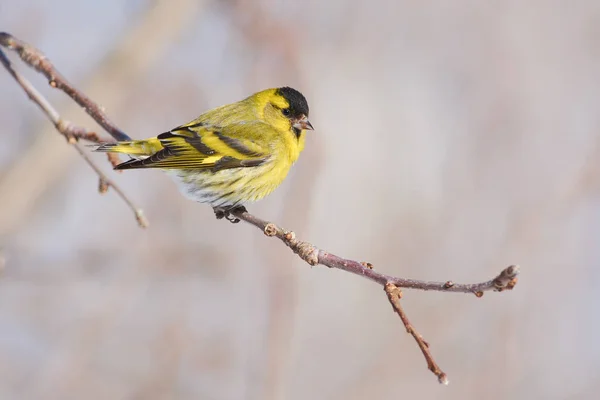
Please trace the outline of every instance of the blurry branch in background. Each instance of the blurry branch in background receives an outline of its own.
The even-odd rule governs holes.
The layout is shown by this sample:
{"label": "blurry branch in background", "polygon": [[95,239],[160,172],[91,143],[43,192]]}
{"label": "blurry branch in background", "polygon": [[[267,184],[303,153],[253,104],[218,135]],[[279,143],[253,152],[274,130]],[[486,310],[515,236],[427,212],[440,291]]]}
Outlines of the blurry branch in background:
{"label": "blurry branch in background", "polygon": [[[146,73],[162,60],[177,39],[197,23],[207,2],[203,0],[145,0],[132,9],[124,26],[116,27],[118,34],[109,42],[101,40],[97,49],[92,50],[96,56],[91,68],[84,68],[89,60],[81,60],[81,54],[74,54],[76,60],[71,68],[81,72],[76,86],[80,92],[92,96],[97,104],[117,111],[111,114],[111,119],[129,119],[128,98],[138,85],[145,80]],[[30,121],[38,126],[33,130],[24,147],[0,176],[0,236],[10,233],[33,218],[35,205],[59,182],[64,179],[77,155],[52,133],[54,127],[49,124],[44,124],[37,118]],[[52,102],[63,116],[75,121],[77,125],[88,127],[98,132],[100,128],[86,123],[80,106],[76,102],[60,99],[60,104]],[[64,49],[68,54],[73,52],[68,49]],[[13,190],[18,185],[20,190]]]}
{"label": "blurry branch in background", "polygon": [[[80,139],[95,143],[104,143],[110,141],[101,138],[95,133],[81,127],[76,126],[61,117],[54,107],[47,101],[45,97],[34,88],[32,84],[13,68],[11,62],[1,49],[0,52],[0,61],[26,93],[29,98],[40,107],[56,128],[78,152],[86,162],[96,173],[99,177],[99,193],[104,194],[110,186],[126,203],[133,212],[140,227],[144,228],[149,225],[143,213],[115,183],[107,177],[97,165],[92,161],[79,143]],[[128,136],[111,123],[100,107],[76,89],[58,73],[50,61],[37,49],[15,38],[8,33],[0,32],[0,46],[16,51],[24,62],[42,74],[48,79],[50,86],[61,89],[77,102],[95,120],[117,140],[129,140]],[[108,157],[113,167],[118,160],[114,157]]]}
{"label": "blurry branch in background", "polygon": [[[50,61],[37,49],[18,39],[7,33],[0,32],[0,45],[16,52],[24,62],[46,77],[50,86],[57,89],[61,90],[74,100],[116,140],[121,141],[131,140],[131,138],[119,129],[114,126],[100,107],[83,94],[76,89],[58,72]],[[40,102],[41,95],[34,90],[28,82],[22,83],[23,78],[18,77],[18,73],[11,69],[10,64],[7,59],[3,56],[3,64],[11,73],[28,94],[31,100],[37,103],[50,118],[58,129],[58,126],[56,121],[60,119],[55,111],[52,116],[48,110],[49,106],[44,99],[44,106]],[[80,136],[88,141],[90,139],[82,136]],[[30,89],[24,88],[29,85]]]}
{"label": "blurry branch in background", "polygon": [[[358,275],[375,282],[383,287],[394,310],[398,314],[408,333],[412,335],[425,357],[428,367],[437,377],[440,383],[448,384],[447,376],[438,366],[430,352],[428,344],[410,322],[400,303],[402,293],[400,288],[440,291],[445,292],[470,293],[480,298],[485,291],[500,291],[512,289],[517,282],[518,266],[514,265],[507,267],[491,280],[473,284],[459,284],[451,281],[439,282],[423,281],[389,276],[376,272],[371,264],[342,258],[318,248],[309,243],[296,239],[294,232],[285,230],[273,223],[261,219],[249,213],[244,209],[236,209],[231,212],[236,217],[262,230],[265,235],[278,238],[303,260],[312,266],[319,264]],[[53,66],[40,51],[8,34],[0,32],[0,46],[16,51],[23,61],[44,75],[48,79],[51,86],[62,90],[84,108],[89,115],[117,140],[130,138],[109,120],[100,107],[71,85],[55,70]],[[78,143],[79,139],[97,143],[106,142],[93,133],[83,128],[77,127],[62,119],[56,111],[38,91],[17,72],[13,68],[4,53],[0,50],[0,61],[33,101],[39,106],[53,123],[58,131],[65,136],[100,177],[100,189],[105,191],[110,185],[123,198],[134,212],[140,226],[148,226],[141,212],[105,174],[92,162]],[[109,159],[113,165],[115,160]]]}

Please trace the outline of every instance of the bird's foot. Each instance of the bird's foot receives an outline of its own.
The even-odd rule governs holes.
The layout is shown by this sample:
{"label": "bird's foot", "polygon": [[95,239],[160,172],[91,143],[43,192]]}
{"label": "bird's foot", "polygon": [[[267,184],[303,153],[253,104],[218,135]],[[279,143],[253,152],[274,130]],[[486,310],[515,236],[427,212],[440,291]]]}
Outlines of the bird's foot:
{"label": "bird's foot", "polygon": [[225,218],[228,221],[232,223],[237,223],[241,220],[231,214],[234,212],[248,212],[244,206],[236,206],[232,208],[213,207],[217,219],[221,219]]}

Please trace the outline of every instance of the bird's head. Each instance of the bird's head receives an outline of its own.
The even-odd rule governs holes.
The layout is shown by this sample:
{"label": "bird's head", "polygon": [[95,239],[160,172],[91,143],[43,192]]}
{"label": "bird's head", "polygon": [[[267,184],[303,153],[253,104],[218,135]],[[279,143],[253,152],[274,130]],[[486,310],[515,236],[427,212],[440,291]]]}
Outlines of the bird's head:
{"label": "bird's head", "polygon": [[313,130],[313,126],[308,119],[309,109],[306,99],[299,91],[289,87],[280,87],[282,88],[270,89],[257,93],[259,101],[264,102],[264,117],[265,121],[282,130],[292,130],[298,138],[304,130]]}

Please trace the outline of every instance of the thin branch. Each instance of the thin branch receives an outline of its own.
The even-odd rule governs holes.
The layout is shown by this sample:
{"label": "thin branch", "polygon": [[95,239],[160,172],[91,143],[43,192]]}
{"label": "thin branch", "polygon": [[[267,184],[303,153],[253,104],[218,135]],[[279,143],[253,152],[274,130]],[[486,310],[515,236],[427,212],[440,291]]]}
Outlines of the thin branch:
{"label": "thin branch", "polygon": [[62,90],[76,102],[101,126],[117,141],[124,141],[131,140],[130,137],[112,123],[104,112],[99,106],[69,83],[56,69],[50,61],[41,51],[5,32],[0,32],[0,45],[8,49],[15,51],[25,63],[44,75],[48,80],[50,86]]}
{"label": "thin branch", "polygon": [[400,303],[402,296],[402,292],[397,286],[392,283],[387,283],[384,287],[384,291],[386,292],[388,299],[394,310],[400,318],[406,329],[407,333],[411,334],[417,343],[422,352],[427,363],[428,369],[438,377],[439,384],[449,385],[449,381],[446,374],[439,367],[433,358],[429,348],[429,345],[418,332],[410,322]]}
{"label": "thin branch", "polygon": [[[383,287],[392,306],[401,319],[408,333],[412,335],[424,355],[429,369],[437,376],[440,383],[448,384],[447,375],[439,368],[429,350],[429,345],[415,329],[410,322],[400,303],[402,293],[400,288],[440,291],[442,292],[471,293],[480,298],[486,291],[501,291],[513,289],[517,282],[519,266],[512,265],[504,269],[494,278],[484,282],[472,284],[459,284],[451,281],[435,282],[395,277],[376,272],[370,263],[346,259],[327,252],[307,242],[296,239],[294,232],[287,231],[275,224],[259,218],[249,213],[244,209],[236,209],[231,212],[235,217],[259,228],[265,235],[278,238],[303,260],[312,266],[319,264],[351,273],[365,278],[377,283]],[[50,62],[36,49],[6,33],[0,33],[0,45],[17,51],[23,60],[48,78],[51,86],[61,89],[87,110],[89,115],[112,135],[117,140],[130,139],[112,123],[98,106],[59,75]],[[70,142],[100,177],[100,191],[105,190],[109,186],[113,187],[135,213],[140,225],[146,225],[145,220],[141,212],[98,168],[88,157],[76,140],[80,138],[97,142],[97,135],[82,128],[78,128],[63,120],[47,101],[23,78],[13,69],[5,55],[0,50],[0,59],[9,72],[19,83],[30,97],[48,116],[57,128]]]}
{"label": "thin branch", "polygon": [[145,228],[149,227],[149,223],[143,212],[143,210],[135,205],[122,190],[119,186],[115,184],[113,180],[109,179],[99,167],[92,161],[79,143],[73,143],[73,145],[82,157],[95,172],[99,177],[99,193],[105,193],[109,186],[122,198],[133,212],[137,222],[140,227]]}
{"label": "thin branch", "polygon": [[[17,82],[25,92],[29,98],[40,108],[57,129],[77,151],[84,159],[89,166],[94,170],[99,177],[99,193],[105,193],[111,186],[120,198],[121,197],[133,212],[137,222],[140,227],[145,228],[150,226],[142,211],[123,191],[120,187],[107,177],[104,173],[89,157],[78,142],[79,138],[97,143],[102,143],[107,141],[99,138],[97,134],[81,127],[76,126],[69,122],[61,118],[58,112],[48,101],[31,83],[12,67],[12,64],[2,50],[0,50],[0,62]],[[2,39],[7,34],[0,33],[0,43]],[[114,161],[109,158],[110,163]]]}
{"label": "thin branch", "polygon": [[345,259],[320,249],[307,242],[296,239],[294,232],[285,230],[273,223],[268,222],[253,215],[244,210],[240,209],[232,212],[237,218],[253,225],[263,231],[265,235],[278,238],[303,260],[312,266],[319,264],[332,268],[336,268],[368,279],[382,285],[390,303],[402,321],[408,333],[412,335],[423,354],[429,370],[436,375],[440,383],[447,385],[449,381],[447,375],[439,367],[432,356],[429,345],[417,331],[410,322],[400,303],[402,294],[400,288],[431,290],[447,292],[472,293],[481,298],[484,292],[492,290],[500,291],[513,289],[517,282],[519,267],[515,265],[511,265],[503,270],[494,278],[488,281],[474,284],[458,284],[451,281],[439,282],[424,281],[395,277],[376,272],[370,263]]}
{"label": "thin branch", "polygon": [[296,239],[294,232],[287,231],[275,224],[261,219],[242,209],[238,209],[231,212],[235,217],[248,223],[262,230],[265,235],[278,238],[303,260],[312,266],[319,264],[332,268],[339,269],[366,278],[383,286],[391,305],[402,321],[408,333],[412,335],[422,352],[427,363],[428,369],[436,375],[440,383],[447,385],[449,381],[447,375],[439,368],[432,355],[428,344],[416,330],[410,322],[400,303],[402,294],[400,288],[441,291],[446,292],[472,293],[481,298],[484,292],[492,290],[500,291],[513,289],[517,282],[519,267],[515,265],[511,265],[503,270],[494,278],[488,281],[472,284],[458,284],[451,281],[439,282],[424,281],[395,277],[376,272],[370,263],[345,259],[320,249],[307,242]]}
{"label": "thin branch", "polygon": [[332,268],[338,269],[361,276],[384,286],[389,283],[402,288],[439,291],[446,292],[471,293],[481,297],[483,292],[493,290],[498,291],[509,290],[513,288],[517,282],[519,267],[513,264],[503,270],[494,278],[484,282],[472,284],[460,284],[450,281],[440,282],[424,281],[404,278],[400,278],[379,273],[373,269],[371,264],[342,258],[318,248],[307,242],[296,239],[294,232],[285,230],[273,223],[261,219],[245,211],[235,210],[231,213],[239,219],[251,224],[260,229],[268,236],[273,236],[278,238],[286,244],[290,249],[311,266],[319,264]]}

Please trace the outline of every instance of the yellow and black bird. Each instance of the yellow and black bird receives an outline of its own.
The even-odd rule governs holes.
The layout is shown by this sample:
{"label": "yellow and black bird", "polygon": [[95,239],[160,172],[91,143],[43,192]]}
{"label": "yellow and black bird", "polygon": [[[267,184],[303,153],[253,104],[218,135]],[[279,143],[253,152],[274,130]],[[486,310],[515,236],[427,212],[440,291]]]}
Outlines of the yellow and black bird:
{"label": "yellow and black bird", "polygon": [[117,142],[97,146],[96,151],[128,154],[133,158],[116,166],[117,170],[145,168],[156,168],[164,170],[175,179],[184,195],[193,200],[212,205],[218,218],[229,217],[229,212],[247,203],[262,199],[280,185],[304,148],[306,130],[314,129],[308,119],[309,109],[306,98],[298,91],[287,86],[260,91],[243,100],[207,111],[192,121],[149,139]]}

